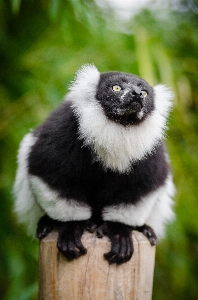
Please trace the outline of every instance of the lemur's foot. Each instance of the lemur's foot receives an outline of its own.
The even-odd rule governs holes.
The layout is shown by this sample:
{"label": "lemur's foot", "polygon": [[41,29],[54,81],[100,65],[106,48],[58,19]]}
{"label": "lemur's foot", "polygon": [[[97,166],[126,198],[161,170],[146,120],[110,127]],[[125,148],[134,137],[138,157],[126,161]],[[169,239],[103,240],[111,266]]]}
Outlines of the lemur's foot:
{"label": "lemur's foot", "polygon": [[102,239],[103,235],[107,235],[110,238],[111,242],[111,248],[110,252],[104,254],[105,259],[110,263],[114,263],[121,264],[126,262],[129,261],[132,256],[134,250],[133,246],[132,235],[132,231],[133,227],[123,224],[116,222],[105,221],[97,230],[97,236]]}
{"label": "lemur's foot", "polygon": [[59,250],[60,251],[70,260],[72,260],[86,254],[87,250],[83,245],[81,241],[81,238],[84,231],[87,230],[92,233],[93,233],[96,227],[96,225],[90,221],[71,221],[67,222],[62,222],[60,226],[59,225],[59,230],[57,246]]}
{"label": "lemur's foot", "polygon": [[138,226],[134,229],[136,230],[143,233],[148,239],[149,240],[151,245],[156,245],[157,243],[157,237],[153,229],[149,226],[145,224],[142,226]]}
{"label": "lemur's foot", "polygon": [[88,220],[84,221],[77,221],[63,222],[51,219],[49,216],[45,215],[45,216],[41,217],[38,223],[36,233],[36,238],[42,239],[48,235],[54,228],[58,228],[58,238],[57,247],[67,258],[71,260],[87,253],[86,249],[83,245],[81,241],[82,234],[86,230],[92,233],[96,230],[96,224]]}
{"label": "lemur's foot", "polygon": [[53,230],[55,226],[57,226],[58,221],[56,221],[50,218],[49,216],[45,215],[43,216],[42,216],[38,222],[37,226],[36,235],[37,238],[42,239],[48,235],[48,233],[49,233]]}

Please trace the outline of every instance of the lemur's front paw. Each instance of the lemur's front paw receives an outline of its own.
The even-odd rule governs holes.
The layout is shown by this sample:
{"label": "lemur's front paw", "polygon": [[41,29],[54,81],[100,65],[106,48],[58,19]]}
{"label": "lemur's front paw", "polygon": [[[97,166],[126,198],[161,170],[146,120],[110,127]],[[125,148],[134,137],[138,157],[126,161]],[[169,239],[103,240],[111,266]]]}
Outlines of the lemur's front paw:
{"label": "lemur's front paw", "polygon": [[82,245],[81,239],[82,235],[85,230],[92,232],[95,230],[96,226],[95,224],[89,221],[71,221],[67,222],[62,222],[59,228],[59,232],[57,246],[60,251],[70,260],[72,260],[81,256],[87,253],[87,249]]}
{"label": "lemur's front paw", "polygon": [[142,226],[137,226],[135,229],[139,231],[140,232],[141,232],[147,237],[150,242],[151,245],[156,245],[157,243],[157,237],[155,233],[151,227],[145,224]]}
{"label": "lemur's front paw", "polygon": [[114,263],[121,264],[126,262],[129,261],[132,256],[134,249],[133,247],[132,234],[133,227],[123,224],[116,222],[105,221],[97,230],[97,235],[100,239],[103,235],[107,235],[110,238],[111,242],[111,251],[109,252],[104,254],[105,259],[107,259],[109,263]]}
{"label": "lemur's front paw", "polygon": [[45,215],[43,216],[42,216],[38,222],[37,226],[36,235],[37,238],[42,239],[48,235],[48,233],[49,233],[53,230],[56,225],[57,221],[51,219],[49,216]]}

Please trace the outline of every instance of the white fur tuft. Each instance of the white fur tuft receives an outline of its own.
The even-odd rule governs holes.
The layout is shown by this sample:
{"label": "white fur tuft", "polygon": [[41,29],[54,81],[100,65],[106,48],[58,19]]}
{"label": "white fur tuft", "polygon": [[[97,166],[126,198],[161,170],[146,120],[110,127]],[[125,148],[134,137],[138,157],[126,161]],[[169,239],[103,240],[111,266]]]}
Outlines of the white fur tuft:
{"label": "white fur tuft", "polygon": [[171,174],[169,175],[166,180],[163,186],[162,186],[155,191],[142,198],[136,205],[126,205],[122,204],[114,206],[105,207],[102,214],[104,220],[109,221],[120,222],[128,225],[135,226],[141,226],[146,224],[152,227],[156,234],[159,238],[163,236],[165,228],[166,223],[173,221],[174,215],[172,208],[173,204],[172,197],[174,196],[175,190],[172,180]]}
{"label": "white fur tuft", "polygon": [[173,206],[173,200],[172,200],[175,194],[175,187],[172,180],[172,176],[170,174],[167,179],[162,192],[160,196],[154,206],[147,220],[146,219],[146,224],[153,228],[156,234],[161,239],[164,235],[165,229],[165,225],[170,222],[174,220],[175,216],[175,215],[172,208]]}
{"label": "white fur tuft", "polygon": [[[98,82],[100,77],[100,74],[96,67],[92,64],[85,64],[77,71],[76,76],[70,87],[70,91],[73,92],[77,92],[78,96],[78,98],[81,98],[81,93],[86,94],[90,96],[90,91],[92,94],[92,88],[96,89],[95,88],[95,86]],[[77,101],[81,99],[76,99]]]}
{"label": "white fur tuft", "polygon": [[36,141],[36,137],[32,133],[28,133],[23,139],[20,145],[18,156],[18,168],[15,181],[14,188],[14,193],[16,198],[15,205],[15,211],[18,217],[18,221],[21,223],[26,224],[28,233],[31,235],[35,236],[37,222],[42,215],[44,215],[44,212],[35,201],[35,198],[32,192],[29,180],[28,167],[27,159],[31,148]]}
{"label": "white fur tuft", "polygon": [[174,96],[173,92],[166,86],[161,84],[159,85],[154,86],[155,101],[155,105],[156,109],[160,114],[166,118],[167,118],[168,115],[173,105],[173,100]]}
{"label": "white fur tuft", "polygon": [[40,178],[36,176],[30,176],[30,180],[32,189],[34,193],[39,204],[42,208],[47,214],[49,216],[53,219],[65,222],[65,221],[88,220],[91,216],[91,210],[88,205],[79,203],[79,202],[72,199],[67,199],[59,196],[58,192],[54,190]]}

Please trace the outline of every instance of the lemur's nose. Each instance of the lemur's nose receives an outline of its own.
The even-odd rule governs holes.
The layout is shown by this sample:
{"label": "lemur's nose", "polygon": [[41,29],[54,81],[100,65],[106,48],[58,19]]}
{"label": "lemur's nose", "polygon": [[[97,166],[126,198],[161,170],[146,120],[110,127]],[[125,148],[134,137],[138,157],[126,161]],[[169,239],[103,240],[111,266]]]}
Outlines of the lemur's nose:
{"label": "lemur's nose", "polygon": [[143,106],[144,97],[143,96],[142,91],[138,88],[134,87],[133,89],[132,87],[128,94],[126,98],[125,99],[125,106],[131,106],[132,104],[132,103],[136,102],[140,103],[141,107]]}

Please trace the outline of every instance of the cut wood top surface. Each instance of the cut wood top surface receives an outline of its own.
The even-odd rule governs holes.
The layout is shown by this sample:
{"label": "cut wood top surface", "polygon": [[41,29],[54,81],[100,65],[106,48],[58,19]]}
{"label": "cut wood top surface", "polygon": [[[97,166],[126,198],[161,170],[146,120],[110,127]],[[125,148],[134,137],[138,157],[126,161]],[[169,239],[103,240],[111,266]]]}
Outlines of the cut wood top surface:
{"label": "cut wood top surface", "polygon": [[87,254],[79,258],[72,261],[67,260],[58,250],[56,246],[58,233],[54,231],[41,241],[39,255],[39,300],[130,300],[137,299],[142,300],[151,300],[152,294],[153,273],[154,269],[155,247],[151,246],[146,237],[141,233],[134,231],[133,233],[134,253],[132,259],[128,262],[121,265],[109,264],[103,257],[104,253],[109,252],[111,245],[110,240],[105,236],[101,239],[97,238],[96,234],[91,234],[87,232],[83,233],[82,241],[87,250]]}

